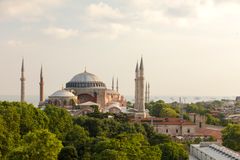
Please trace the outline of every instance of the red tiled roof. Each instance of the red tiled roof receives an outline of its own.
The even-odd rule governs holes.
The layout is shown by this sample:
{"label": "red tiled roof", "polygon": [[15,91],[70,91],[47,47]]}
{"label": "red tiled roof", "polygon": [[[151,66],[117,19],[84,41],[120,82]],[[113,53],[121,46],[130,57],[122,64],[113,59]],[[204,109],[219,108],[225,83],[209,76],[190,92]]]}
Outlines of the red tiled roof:
{"label": "red tiled roof", "polygon": [[200,128],[202,129],[198,129],[196,132],[196,135],[211,136],[215,138],[216,139],[222,139],[222,134],[220,130],[216,130],[210,129]]}

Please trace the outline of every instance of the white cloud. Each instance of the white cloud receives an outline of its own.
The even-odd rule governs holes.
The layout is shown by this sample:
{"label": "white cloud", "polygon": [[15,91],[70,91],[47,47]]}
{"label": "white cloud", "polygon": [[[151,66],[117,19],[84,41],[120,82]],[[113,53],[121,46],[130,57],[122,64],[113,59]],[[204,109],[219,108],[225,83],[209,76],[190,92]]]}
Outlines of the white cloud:
{"label": "white cloud", "polygon": [[74,29],[68,29],[57,27],[51,27],[44,29],[43,32],[48,35],[51,35],[55,37],[60,39],[64,39],[76,36],[79,34],[79,31]]}
{"label": "white cloud", "polygon": [[120,12],[118,8],[113,8],[107,4],[102,2],[100,2],[96,4],[90,4],[86,9],[87,15],[92,18],[109,19],[118,18],[116,19],[120,18],[123,18],[123,14]]}
{"label": "white cloud", "polygon": [[46,15],[46,11],[51,8],[54,7],[61,5],[64,1],[65,0],[1,0],[0,3],[0,20],[3,19],[15,18],[19,20],[26,21],[35,21],[39,19],[39,17],[43,17],[45,16],[47,17],[49,15]]}
{"label": "white cloud", "polygon": [[16,40],[9,40],[8,42],[7,40],[7,45],[11,46],[12,47],[18,47],[23,45],[24,44],[20,41]]}

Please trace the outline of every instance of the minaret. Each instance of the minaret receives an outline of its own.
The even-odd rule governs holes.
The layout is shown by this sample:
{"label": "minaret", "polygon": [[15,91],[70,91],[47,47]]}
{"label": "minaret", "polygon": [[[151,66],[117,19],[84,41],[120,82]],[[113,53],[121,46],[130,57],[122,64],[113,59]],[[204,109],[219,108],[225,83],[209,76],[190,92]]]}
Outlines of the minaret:
{"label": "minaret", "polygon": [[21,79],[20,77],[21,85],[21,102],[25,102],[25,79],[26,81],[24,74],[24,59],[22,59],[22,63],[21,74]]}
{"label": "minaret", "polygon": [[118,79],[117,77],[116,86],[116,90],[118,93],[119,89]]}
{"label": "minaret", "polygon": [[112,79],[112,90],[114,90],[114,76]]}
{"label": "minaret", "polygon": [[148,83],[146,81],[145,90],[145,103],[148,103]]}
{"label": "minaret", "polygon": [[138,111],[142,113],[145,113],[145,109],[144,94],[144,71],[143,58],[141,58],[141,60],[139,70],[139,81],[138,85],[139,83],[138,89],[139,87],[138,91],[139,89],[139,109]]}
{"label": "minaret", "polygon": [[138,112],[138,108],[139,104],[138,106],[139,98],[139,94],[138,96],[139,91],[138,93],[139,86],[138,88],[139,85],[138,84],[139,72],[138,63],[137,61],[135,72],[135,99],[134,110],[135,108]]}
{"label": "minaret", "polygon": [[148,87],[147,92],[148,90],[147,95],[147,100],[148,104],[150,101],[150,83],[148,83]]}
{"label": "minaret", "polygon": [[40,84],[40,102],[41,104],[44,100],[44,85],[43,76],[42,67],[41,65],[40,77],[40,81],[39,86]]}

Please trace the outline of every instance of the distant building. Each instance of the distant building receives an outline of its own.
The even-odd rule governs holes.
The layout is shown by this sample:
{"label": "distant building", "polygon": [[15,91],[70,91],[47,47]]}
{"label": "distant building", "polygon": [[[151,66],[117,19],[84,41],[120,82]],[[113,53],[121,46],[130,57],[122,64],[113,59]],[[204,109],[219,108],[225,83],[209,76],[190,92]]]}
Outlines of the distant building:
{"label": "distant building", "polygon": [[237,102],[240,102],[240,96],[237,96],[236,99]]}
{"label": "distant building", "polygon": [[155,131],[162,134],[166,134],[172,136],[172,137],[181,136],[194,136],[196,133],[196,125],[190,121],[184,120],[180,118],[156,118],[153,117],[149,118],[141,119],[141,123],[147,123],[153,126]]}
{"label": "distant building", "polygon": [[221,144],[209,142],[203,142],[199,144],[192,144],[191,143],[190,150],[189,160],[240,160],[240,154],[225,147],[220,145]]}

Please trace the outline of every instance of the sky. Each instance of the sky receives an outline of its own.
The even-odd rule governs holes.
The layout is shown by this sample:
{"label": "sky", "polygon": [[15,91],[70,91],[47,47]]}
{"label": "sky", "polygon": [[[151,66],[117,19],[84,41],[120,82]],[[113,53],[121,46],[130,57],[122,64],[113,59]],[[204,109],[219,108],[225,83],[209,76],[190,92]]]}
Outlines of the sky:
{"label": "sky", "polygon": [[110,89],[112,76],[118,77],[120,92],[124,95],[130,96],[134,94],[134,74],[136,62],[143,56],[145,69],[145,79],[151,84],[151,95],[158,96],[236,96],[240,94],[240,0],[113,0],[27,0],[0,0],[0,73],[1,77],[0,84],[0,95],[20,95],[20,79],[21,59],[25,57],[26,95],[39,95],[39,77],[41,64],[42,65],[45,84],[45,95],[47,96],[58,90],[75,75],[84,71],[85,66],[88,72],[96,74]]}

